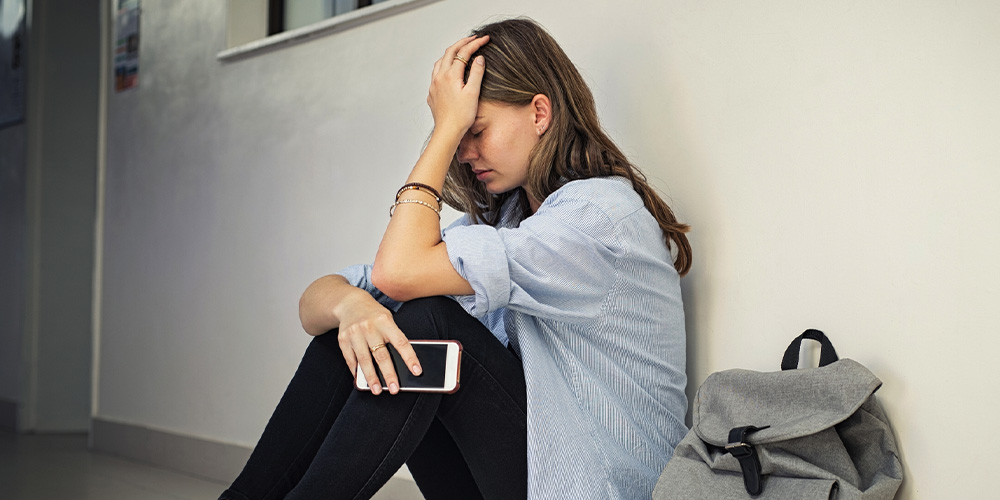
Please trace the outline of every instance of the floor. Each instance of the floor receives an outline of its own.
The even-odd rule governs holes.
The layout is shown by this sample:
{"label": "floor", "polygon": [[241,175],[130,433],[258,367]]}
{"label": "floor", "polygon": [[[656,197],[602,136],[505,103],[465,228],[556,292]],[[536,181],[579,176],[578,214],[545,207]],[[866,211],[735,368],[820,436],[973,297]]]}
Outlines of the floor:
{"label": "floor", "polygon": [[[77,434],[59,435],[21,435],[0,431],[0,496],[5,500],[214,500],[228,485],[89,451],[86,436]],[[422,498],[413,482],[395,478],[375,496],[373,500],[410,500]]]}

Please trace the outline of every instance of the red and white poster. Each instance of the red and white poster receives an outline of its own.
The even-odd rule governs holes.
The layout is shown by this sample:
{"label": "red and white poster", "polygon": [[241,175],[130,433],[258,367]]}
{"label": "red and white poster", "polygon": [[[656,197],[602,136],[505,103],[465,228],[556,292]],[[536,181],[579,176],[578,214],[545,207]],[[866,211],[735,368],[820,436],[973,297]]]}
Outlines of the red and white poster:
{"label": "red and white poster", "polygon": [[116,38],[114,64],[115,74],[115,89],[120,92],[137,86],[139,73],[139,23],[140,15],[139,0],[119,0],[116,18]]}

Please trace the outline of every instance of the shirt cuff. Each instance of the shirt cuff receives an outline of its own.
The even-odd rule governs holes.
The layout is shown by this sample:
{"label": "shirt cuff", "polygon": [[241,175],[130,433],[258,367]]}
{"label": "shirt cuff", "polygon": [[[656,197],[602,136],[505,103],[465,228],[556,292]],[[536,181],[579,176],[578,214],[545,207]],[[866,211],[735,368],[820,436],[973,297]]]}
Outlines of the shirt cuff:
{"label": "shirt cuff", "polygon": [[443,236],[451,263],[460,276],[470,283],[475,294],[454,297],[471,316],[481,318],[490,312],[505,307],[509,303],[511,292],[511,282],[505,246],[496,228],[486,225],[472,225],[449,228]]}

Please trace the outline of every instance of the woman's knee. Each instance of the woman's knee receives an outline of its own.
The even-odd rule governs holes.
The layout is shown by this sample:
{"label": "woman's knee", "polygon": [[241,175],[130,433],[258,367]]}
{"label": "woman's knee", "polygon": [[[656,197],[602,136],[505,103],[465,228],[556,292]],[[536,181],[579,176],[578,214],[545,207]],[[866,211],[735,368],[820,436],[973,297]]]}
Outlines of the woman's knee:
{"label": "woman's knee", "polygon": [[395,316],[397,325],[407,337],[413,340],[455,340],[462,343],[466,352],[487,354],[509,353],[506,348],[481,321],[472,316],[457,302],[447,297],[438,296],[418,299],[404,303]]}
{"label": "woman's knee", "polygon": [[454,313],[456,310],[464,312],[460,305],[454,300],[448,297],[442,296],[433,296],[410,300],[402,304],[396,314],[407,313],[414,310],[427,312],[434,314],[443,312],[448,313]]}
{"label": "woman's knee", "polygon": [[457,314],[468,315],[453,299],[440,296],[415,299],[404,303],[393,316],[398,327],[411,339],[447,339],[447,326],[451,317]]}

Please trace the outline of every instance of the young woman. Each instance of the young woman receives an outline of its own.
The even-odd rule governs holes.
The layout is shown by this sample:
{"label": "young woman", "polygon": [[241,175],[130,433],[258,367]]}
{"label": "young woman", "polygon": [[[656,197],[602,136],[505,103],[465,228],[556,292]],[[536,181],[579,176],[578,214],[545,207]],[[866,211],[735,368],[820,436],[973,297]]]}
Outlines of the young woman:
{"label": "young woman", "polygon": [[[592,95],[577,70],[554,40],[532,20],[514,19],[483,26],[448,48],[434,66],[428,99],[435,125],[431,138],[398,196],[373,266],[356,266],[313,282],[300,299],[302,325],[314,338],[242,474],[221,497],[227,499],[295,498],[369,498],[405,462],[427,499],[646,499],[685,429],[685,335],[679,281],[692,262],[686,229],[600,127]],[[464,344],[459,391],[451,395],[401,392],[385,344],[393,344],[416,375],[421,365],[407,339],[456,339]],[[441,199],[468,214],[442,232],[439,219]],[[359,364],[372,392],[353,389],[354,371]],[[385,373],[389,395],[383,395],[373,366]]]}

